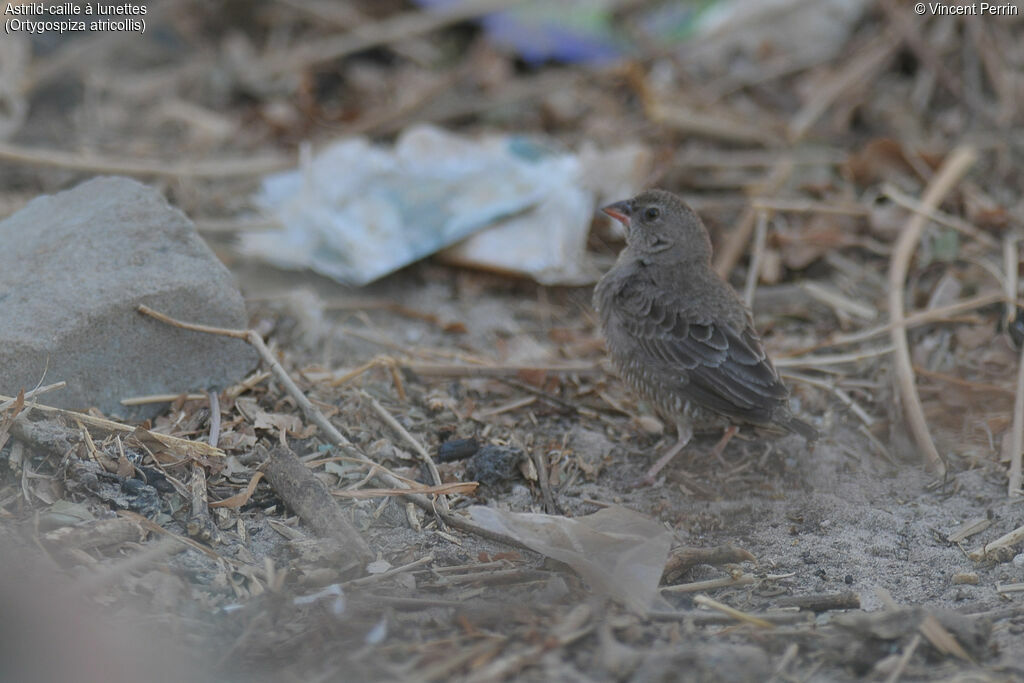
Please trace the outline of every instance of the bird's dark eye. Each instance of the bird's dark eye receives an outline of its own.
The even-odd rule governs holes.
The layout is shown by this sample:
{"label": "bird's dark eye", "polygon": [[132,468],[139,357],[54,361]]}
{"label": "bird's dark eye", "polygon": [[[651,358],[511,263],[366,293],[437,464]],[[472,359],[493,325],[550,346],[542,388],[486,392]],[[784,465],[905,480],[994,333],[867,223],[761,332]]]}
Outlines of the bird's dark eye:
{"label": "bird's dark eye", "polygon": [[656,220],[660,215],[660,210],[656,207],[648,207],[644,212],[644,218],[649,221]]}

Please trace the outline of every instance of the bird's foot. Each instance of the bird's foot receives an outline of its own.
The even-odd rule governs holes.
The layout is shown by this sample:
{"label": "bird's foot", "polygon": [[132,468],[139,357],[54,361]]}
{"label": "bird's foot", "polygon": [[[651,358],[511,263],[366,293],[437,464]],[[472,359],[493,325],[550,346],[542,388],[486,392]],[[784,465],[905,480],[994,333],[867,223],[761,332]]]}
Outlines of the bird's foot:
{"label": "bird's foot", "polygon": [[725,464],[721,457],[724,450],[728,444],[739,431],[739,427],[735,425],[730,425],[724,432],[721,438],[711,450],[710,455],[717,459]]}
{"label": "bird's foot", "polygon": [[689,437],[684,439],[680,439],[653,464],[647,471],[641,481],[648,486],[653,485],[656,481],[657,476],[662,469],[686,446],[689,441]]}

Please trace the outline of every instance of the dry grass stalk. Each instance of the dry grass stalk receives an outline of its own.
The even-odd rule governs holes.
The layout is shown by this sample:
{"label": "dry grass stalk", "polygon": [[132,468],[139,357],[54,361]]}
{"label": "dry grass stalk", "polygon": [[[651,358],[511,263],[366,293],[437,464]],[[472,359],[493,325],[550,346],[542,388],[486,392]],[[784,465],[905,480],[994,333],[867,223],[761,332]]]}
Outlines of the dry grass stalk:
{"label": "dry grass stalk", "polygon": [[920,644],[922,639],[921,634],[915,634],[908,645],[904,650],[892,672],[886,679],[886,683],[896,683],[905,669],[910,659]]}
{"label": "dry grass stalk", "polygon": [[809,367],[818,367],[857,362],[866,359],[886,355],[895,350],[890,346],[881,347],[843,354],[830,354],[789,357],[779,357],[773,362],[777,368]]}
{"label": "dry grass stalk", "polygon": [[1013,546],[1024,541],[1024,526],[1021,526],[993,541],[969,553],[968,556],[972,561],[982,561],[991,553],[1001,548],[1005,548]]}
{"label": "dry grass stalk", "polygon": [[[752,204],[745,209],[738,222],[738,226],[730,232],[726,242],[718,252],[714,260],[714,268],[720,277],[727,278],[745,251],[756,226],[758,211]],[[754,195],[769,195],[777,193],[790,177],[795,166],[790,156],[781,156],[775,163],[762,184],[756,191]]]}
{"label": "dry grass stalk", "polygon": [[768,683],[775,683],[780,680],[790,680],[790,678],[785,676],[784,673],[788,666],[796,657],[799,651],[799,647],[797,643],[790,643],[787,647],[775,668],[772,677],[768,678]]}
{"label": "dry grass stalk", "polygon": [[1016,592],[1024,592],[1024,582],[1019,582],[1017,583],[1006,584],[998,583],[996,585],[996,591],[1001,594]]}
{"label": "dry grass stalk", "polygon": [[[915,213],[907,222],[894,249],[889,268],[889,315],[892,328],[890,334],[894,348],[895,372],[904,413],[917,443],[923,451],[929,467],[940,475],[945,475],[946,468],[928,429],[919,395],[916,390],[906,331],[903,325],[905,320],[903,302],[905,284],[911,259],[925,227],[926,219],[923,215]],[[930,211],[935,208],[973,164],[977,155],[972,147],[962,146],[955,149],[946,159],[927,187],[920,205]]]}
{"label": "dry grass stalk", "polygon": [[241,176],[259,176],[292,168],[296,162],[292,156],[265,156],[246,159],[199,161],[176,163],[159,160],[122,159],[90,154],[78,154],[49,149],[31,148],[0,141],[0,159],[12,162],[36,166],[46,166],[102,174],[163,177],[168,178],[225,178]]}
{"label": "dry grass stalk", "polygon": [[767,131],[765,127],[736,120],[734,117],[726,118],[721,111],[709,112],[699,112],[681,105],[653,102],[645,109],[651,121],[678,132],[703,137],[714,138],[741,144],[758,144],[770,147],[778,146],[781,141],[779,136]]}
{"label": "dry grass stalk", "polygon": [[[903,322],[902,327],[908,329],[933,322],[940,322],[958,314],[978,309],[1004,300],[1005,296],[1003,292],[992,291],[946,306],[914,313],[906,317]],[[882,325],[857,332],[837,336],[819,345],[831,347],[858,343],[892,332],[897,326],[890,322]]]}
{"label": "dry grass stalk", "polygon": [[708,590],[714,590],[719,588],[750,585],[756,583],[757,579],[753,575],[745,574],[739,577],[734,577],[730,576],[669,586],[665,586],[660,589],[663,593],[683,593],[698,592]]}
{"label": "dry grass stalk", "polygon": [[[30,408],[47,414],[63,416],[92,428],[108,432],[139,435],[145,438],[151,438],[157,441],[170,450],[191,457],[223,457],[224,453],[219,449],[202,442],[185,439],[126,425],[102,418],[94,417],[90,415],[39,404],[31,404]],[[0,395],[0,401],[14,400],[10,397]]]}
{"label": "dry grass stalk", "polygon": [[151,404],[156,403],[170,403],[176,400],[181,399],[188,401],[197,400],[201,400],[208,397],[206,394],[198,393],[176,394],[168,393],[166,394],[155,394],[133,397],[120,400],[120,404],[124,406],[134,406]]}
{"label": "dry grass stalk", "polygon": [[756,198],[750,203],[754,209],[777,212],[813,213],[858,216],[862,217],[868,215],[869,211],[859,204],[838,204],[818,201],[764,198]]}
{"label": "dry grass stalk", "polygon": [[839,313],[845,313],[869,321],[878,317],[878,311],[872,306],[850,299],[831,286],[812,281],[805,281],[799,286],[813,298],[833,308]]}
{"label": "dry grass stalk", "polygon": [[[1022,347],[1019,359],[1014,409],[1010,434],[1004,436],[1004,456],[1008,456],[1010,463],[1008,475],[1008,495],[1015,498],[1024,495],[1022,491],[1022,461],[1024,445],[1024,347]],[[1004,286],[1006,293],[1006,306],[1005,319],[1008,325],[1015,320],[1018,313],[1016,298],[1019,260],[1018,237],[1010,233],[1003,243],[1004,269]]]}
{"label": "dry grass stalk", "polygon": [[18,402],[22,400],[27,400],[54,390],[66,387],[66,382],[62,381],[36,388],[30,391],[24,392],[23,396],[10,398],[0,396],[0,399],[4,399],[0,404],[0,411],[4,411]]}
{"label": "dry grass stalk", "polygon": [[750,260],[743,296],[744,301],[748,308],[752,306],[755,292],[760,276],[761,264],[764,254],[766,244],[768,224],[768,210],[758,209],[755,227],[754,248]]}
{"label": "dry grass stalk", "polygon": [[951,543],[958,543],[988,528],[993,522],[985,516],[977,519],[968,520],[947,536],[947,541]]}
{"label": "dry grass stalk", "polygon": [[973,239],[990,248],[996,248],[1000,245],[996,240],[961,218],[949,215],[937,209],[928,210],[919,202],[890,183],[885,183],[882,187],[882,194],[895,203],[909,210],[922,215],[935,222],[953,229]]}
{"label": "dry grass stalk", "polygon": [[345,588],[366,585],[376,583],[393,577],[397,575],[410,572],[426,564],[434,562],[435,558],[434,553],[430,553],[405,565],[399,566],[378,574],[373,574],[344,582],[340,587]]}
{"label": "dry grass stalk", "polygon": [[[439,488],[443,486],[439,471],[431,456],[419,441],[406,430],[376,399],[365,392],[361,392],[363,396],[368,401],[374,410],[390,428],[400,435],[405,441],[411,445],[428,469],[435,486]],[[449,512],[449,506],[447,500],[442,493],[438,498],[438,503],[443,512]]]}
{"label": "dry grass stalk", "polygon": [[704,595],[698,595],[693,598],[694,603],[714,609],[734,618],[741,621],[763,628],[772,628],[775,626],[770,622],[724,604],[709,597]]}
{"label": "dry grass stalk", "polygon": [[331,492],[333,496],[342,498],[365,499],[380,497],[405,496],[412,492],[424,495],[435,495],[439,496],[461,494],[472,494],[478,486],[478,482],[454,482],[433,486],[427,486],[419,485],[411,489],[407,488],[357,488],[341,490],[335,490]]}

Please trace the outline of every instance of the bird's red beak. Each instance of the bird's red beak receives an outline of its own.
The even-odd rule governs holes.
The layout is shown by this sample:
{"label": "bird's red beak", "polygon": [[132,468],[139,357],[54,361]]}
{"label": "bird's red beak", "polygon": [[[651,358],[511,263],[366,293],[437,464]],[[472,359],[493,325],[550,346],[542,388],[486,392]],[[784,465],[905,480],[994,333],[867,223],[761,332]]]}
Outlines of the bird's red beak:
{"label": "bird's red beak", "polygon": [[632,209],[631,201],[627,200],[614,203],[601,208],[602,212],[623,224],[627,228],[630,224]]}

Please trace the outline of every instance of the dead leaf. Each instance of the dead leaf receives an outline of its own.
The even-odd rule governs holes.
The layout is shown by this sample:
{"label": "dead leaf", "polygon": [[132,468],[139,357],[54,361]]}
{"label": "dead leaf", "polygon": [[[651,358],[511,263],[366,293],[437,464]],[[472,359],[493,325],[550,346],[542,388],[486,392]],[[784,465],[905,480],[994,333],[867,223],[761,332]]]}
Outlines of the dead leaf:
{"label": "dead leaf", "polygon": [[245,491],[241,492],[223,500],[210,502],[208,506],[212,508],[221,507],[225,507],[235,509],[245,505],[249,500],[253,494],[260,479],[264,476],[262,472],[257,472],[251,479],[248,484]]}

